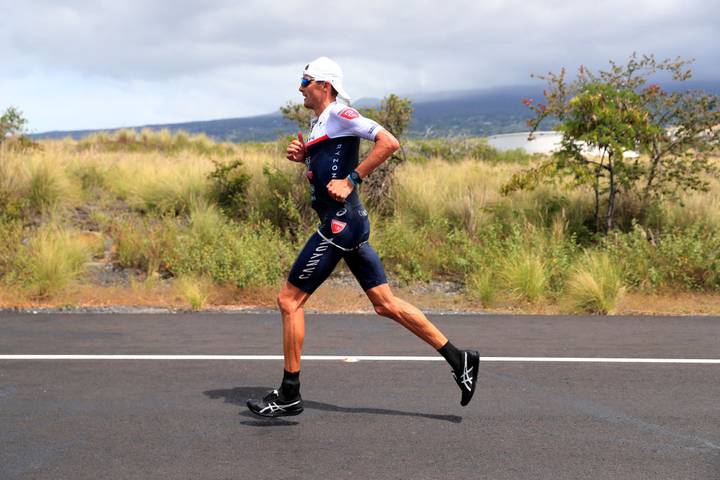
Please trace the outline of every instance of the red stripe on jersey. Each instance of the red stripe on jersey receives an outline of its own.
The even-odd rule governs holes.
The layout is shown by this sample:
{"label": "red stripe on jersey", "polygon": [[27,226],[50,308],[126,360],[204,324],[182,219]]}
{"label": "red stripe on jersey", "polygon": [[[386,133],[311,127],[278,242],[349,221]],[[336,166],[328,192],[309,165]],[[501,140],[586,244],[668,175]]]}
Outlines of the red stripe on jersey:
{"label": "red stripe on jersey", "polygon": [[307,147],[325,140],[330,138],[329,137],[326,133],[326,135],[324,135],[307,143],[306,144],[305,146]]}

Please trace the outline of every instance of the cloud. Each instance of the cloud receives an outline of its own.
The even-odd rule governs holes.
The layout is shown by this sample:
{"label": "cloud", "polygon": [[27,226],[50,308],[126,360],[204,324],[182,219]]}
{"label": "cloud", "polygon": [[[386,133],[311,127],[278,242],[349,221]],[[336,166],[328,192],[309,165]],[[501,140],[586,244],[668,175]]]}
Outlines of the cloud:
{"label": "cloud", "polygon": [[[269,0],[141,1],[38,0],[30,2],[4,2],[0,7],[0,71],[5,86],[17,85],[22,78],[46,79],[45,89],[59,91],[54,83],[73,87],[65,81],[73,77],[86,91],[111,92],[126,99],[160,98],[159,110],[145,119],[194,114],[198,108],[187,108],[182,90],[195,92],[207,105],[209,115],[236,116],[270,110],[296,95],[296,78],[306,62],[322,54],[336,58],[345,69],[348,89],[356,97],[420,91],[447,90],[533,82],[528,75],[583,64],[593,67],[606,66],[608,58],[623,61],[631,52],[654,53],[660,58],[680,56],[696,58],[695,71],[699,77],[720,78],[717,41],[720,31],[720,3],[695,0],[580,1],[562,0],[531,2],[516,0],[454,1],[447,2],[354,0],[332,4]],[[4,90],[1,97],[27,97],[16,90]],[[133,117],[117,116],[119,123],[136,122]]]}

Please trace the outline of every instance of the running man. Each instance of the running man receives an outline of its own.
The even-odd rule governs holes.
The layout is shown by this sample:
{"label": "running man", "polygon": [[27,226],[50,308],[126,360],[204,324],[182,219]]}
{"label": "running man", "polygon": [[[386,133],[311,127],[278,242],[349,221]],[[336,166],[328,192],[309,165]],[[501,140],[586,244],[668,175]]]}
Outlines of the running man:
{"label": "running man", "polygon": [[[472,350],[459,350],[414,306],[394,296],[387,283],[384,268],[377,254],[368,242],[370,227],[368,216],[359,199],[358,188],[362,181],[399,148],[398,140],[375,121],[362,117],[355,109],[336,102],[337,96],[349,103],[349,97],[342,85],[343,75],[339,65],[327,57],[320,57],[305,66],[299,89],[304,98],[304,106],[314,111],[317,117],[312,123],[310,135],[305,143],[300,132],[287,148],[287,160],[306,163],[313,208],[319,215],[320,225],[299,254],[277,299],[283,322],[284,376],[280,387],[260,400],[248,400],[247,405],[252,412],[261,416],[274,417],[300,414],[303,410],[299,379],[301,354],[304,337],[304,304],[312,294],[330,275],[339,261],[344,260],[372,303],[378,314],[395,320],[437,350],[450,364],[455,380],[461,391],[461,405],[466,406],[474,394],[478,376],[479,352]],[[360,138],[374,141],[375,145],[364,160],[358,164]]]}

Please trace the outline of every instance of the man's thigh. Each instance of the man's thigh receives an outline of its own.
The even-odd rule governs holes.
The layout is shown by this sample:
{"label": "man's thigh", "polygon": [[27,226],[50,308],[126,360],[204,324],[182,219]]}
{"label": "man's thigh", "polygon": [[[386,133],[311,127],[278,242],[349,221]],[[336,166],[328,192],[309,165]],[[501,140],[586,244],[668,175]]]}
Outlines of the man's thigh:
{"label": "man's thigh", "polygon": [[330,275],[343,255],[343,252],[338,249],[325,240],[316,232],[309,239],[301,251],[292,267],[288,276],[288,282],[306,293],[312,294]]}
{"label": "man's thigh", "polygon": [[347,265],[365,292],[374,287],[387,283],[385,271],[382,263],[376,251],[371,247],[369,243],[365,243],[359,249],[345,253],[344,258]]}

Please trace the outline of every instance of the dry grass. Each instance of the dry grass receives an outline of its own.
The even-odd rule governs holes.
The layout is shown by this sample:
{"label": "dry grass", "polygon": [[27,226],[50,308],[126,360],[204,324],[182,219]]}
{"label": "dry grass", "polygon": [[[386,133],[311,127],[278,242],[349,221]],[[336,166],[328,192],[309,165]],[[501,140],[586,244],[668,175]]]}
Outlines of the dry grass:
{"label": "dry grass", "polygon": [[440,159],[436,159],[424,164],[404,164],[398,170],[397,187],[394,198],[397,209],[407,214],[420,223],[433,218],[449,218],[458,222],[470,232],[474,232],[488,219],[487,206],[501,201],[500,186],[521,167],[514,165],[493,165],[467,160],[451,164]]}
{"label": "dry grass", "polygon": [[[720,230],[720,178],[709,178],[709,190],[706,192],[695,192],[682,195],[680,203],[672,203],[667,210],[667,216],[666,220],[669,224],[678,225],[689,225],[701,221],[711,228]],[[716,160],[720,164],[720,158]]]}
{"label": "dry grass", "polygon": [[[44,217],[36,222],[46,222],[51,212],[107,205],[121,197],[134,210],[181,213],[184,219],[192,218],[191,229],[205,232],[216,232],[215,215],[207,206],[208,175],[213,169],[213,160],[224,162],[240,158],[251,177],[247,197],[250,204],[256,204],[267,197],[267,178],[262,174],[264,166],[290,172],[302,171],[302,166],[286,161],[277,145],[246,144],[218,147],[206,138],[174,137],[167,132],[158,134],[126,132],[105,140],[120,145],[138,141],[155,149],[145,150],[115,150],[93,146],[82,148],[73,140],[42,142],[42,149],[26,153],[4,152],[0,168],[0,193],[20,202],[29,201],[33,209],[44,212]],[[462,227],[470,242],[476,238],[488,222],[520,223],[526,232],[555,230],[558,243],[567,240],[567,221],[584,216],[589,204],[588,193],[580,190],[564,191],[548,184],[532,192],[517,192],[507,197],[499,195],[499,187],[524,166],[511,162],[491,163],[468,159],[449,162],[436,158],[424,164],[404,164],[397,170],[396,216],[412,219],[398,229],[398,238],[407,238],[424,229],[433,219],[448,219],[453,226]],[[528,260],[525,270],[515,275],[515,287],[525,300],[513,298],[507,288],[493,284],[494,276],[482,277],[472,265],[467,269],[476,276],[468,279],[474,295],[421,294],[411,289],[400,289],[399,294],[428,309],[480,309],[481,302],[497,311],[549,313],[562,311],[549,293],[543,298],[548,279],[539,278],[538,272],[552,273],[552,268]],[[122,304],[185,307],[189,299],[151,276],[151,280],[134,284],[134,288],[106,288],[72,285],[52,299],[53,304]],[[710,228],[720,229],[720,181],[710,177],[710,192],[683,195],[681,203],[668,204],[667,224],[681,226],[702,220]],[[243,290],[215,285],[207,292],[206,306],[249,304],[274,308],[277,286]],[[309,309],[373,311],[360,289],[330,285],[320,289],[308,305]],[[419,251],[407,240],[397,248],[408,246],[404,253],[421,263],[416,270],[434,279],[438,269],[452,263],[443,261],[458,255],[450,250],[445,258]],[[683,304],[690,298],[697,302],[698,311],[719,311],[714,294],[671,297],[678,303],[675,307],[655,296],[666,311],[692,312],[693,303]],[[34,302],[4,287],[0,300],[5,306]],[[117,210],[91,211],[91,215],[109,225],[117,216]],[[618,314],[641,306],[632,303],[638,294],[629,293],[617,307]],[[543,207],[560,195],[565,203],[560,213]],[[89,237],[82,240],[98,257],[101,252],[96,241]],[[521,246],[527,255],[542,249],[537,242]],[[492,271],[496,278],[503,269],[500,261]],[[444,235],[445,230],[429,231],[428,235]],[[441,251],[445,237],[434,240]],[[154,263],[146,268],[151,274],[158,269]],[[191,145],[187,147],[162,150],[174,145]],[[533,281],[524,286],[523,281],[533,277]],[[696,299],[709,298],[707,304]]]}

